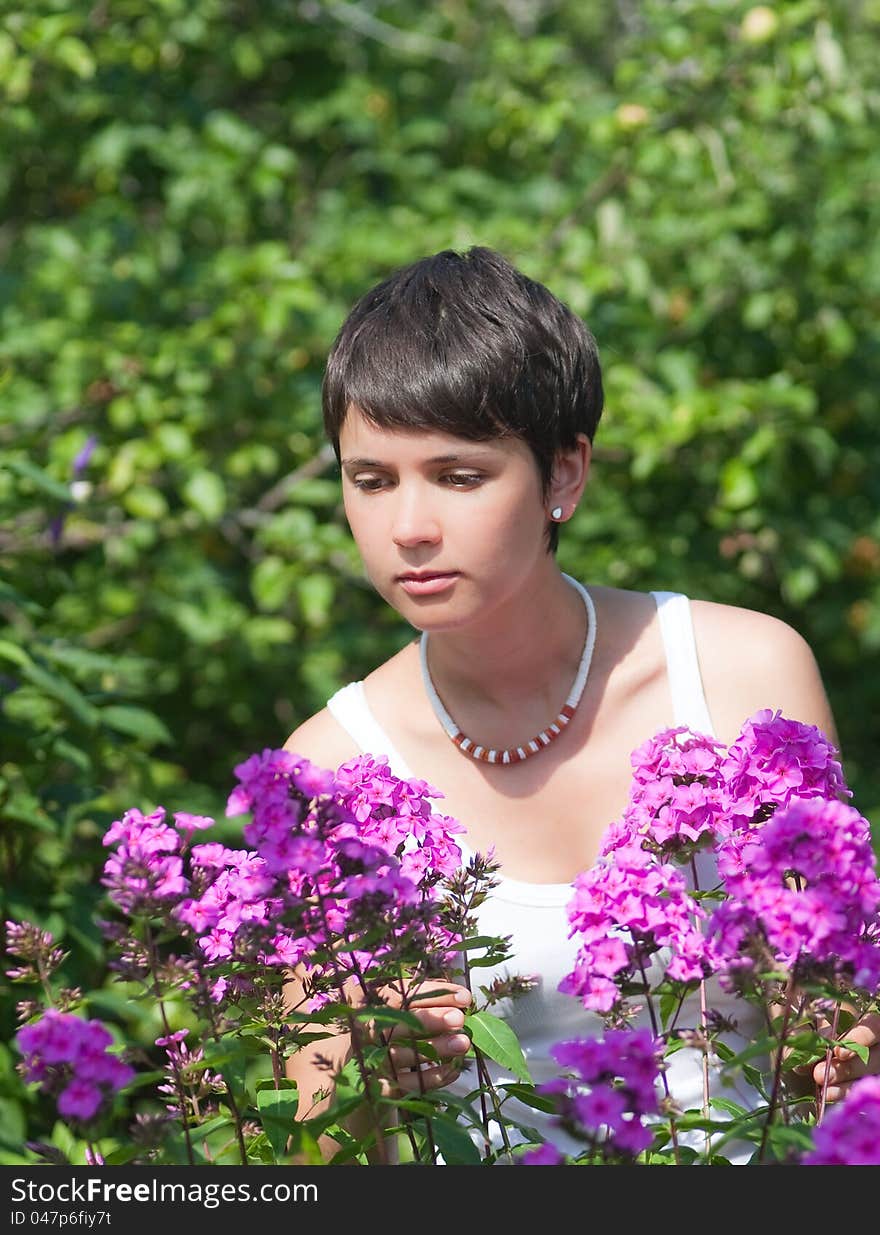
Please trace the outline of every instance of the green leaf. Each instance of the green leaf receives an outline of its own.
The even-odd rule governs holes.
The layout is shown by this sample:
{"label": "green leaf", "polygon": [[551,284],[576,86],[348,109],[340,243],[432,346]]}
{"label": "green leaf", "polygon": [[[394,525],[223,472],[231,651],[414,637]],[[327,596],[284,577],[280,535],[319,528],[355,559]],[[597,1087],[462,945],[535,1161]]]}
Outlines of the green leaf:
{"label": "green leaf", "polygon": [[54,674],[34,663],[30,662],[21,666],[23,676],[45,693],[65,706],[90,729],[96,728],[98,720],[98,710],[89,703],[77,688],[65,679]]}
{"label": "green leaf", "polygon": [[256,564],[251,575],[251,590],[258,607],[262,610],[271,612],[281,609],[288,601],[292,593],[296,577],[294,569],[279,557],[274,555],[268,555]]}
{"label": "green leaf", "polygon": [[136,518],[148,521],[156,521],[163,518],[168,512],[168,503],[163,493],[156,487],[144,485],[135,485],[125,493],[122,500],[127,511]]}
{"label": "green leaf", "polygon": [[134,705],[107,705],[100,710],[100,718],[104,725],[117,732],[140,738],[150,744],[161,743],[173,745],[174,738],[161,720],[151,712]]}
{"label": "green leaf", "polygon": [[214,522],[222,516],[226,507],[226,491],[222,480],[216,473],[203,469],[195,472],[188,478],[182,489],[184,500],[208,522]]}
{"label": "green leaf", "polygon": [[479,1165],[481,1161],[480,1153],[466,1129],[448,1116],[439,1114],[432,1117],[430,1125],[433,1139],[444,1160],[447,1165]]}
{"label": "green leaf", "polygon": [[867,1065],[869,1058],[870,1048],[862,1043],[847,1039],[845,1039],[837,1045],[841,1047],[851,1050],[858,1056],[862,1063]]}
{"label": "green leaf", "polygon": [[104,1160],[105,1165],[110,1166],[115,1166],[124,1165],[139,1155],[145,1153],[141,1145],[130,1145],[118,1148],[105,1155]]}
{"label": "green leaf", "polygon": [[427,1033],[417,1016],[406,1010],[387,1007],[382,1007],[357,1009],[352,1012],[354,1019],[373,1023],[380,1026],[393,1026],[402,1025],[412,1030],[418,1037]]}
{"label": "green leaf", "polygon": [[551,1097],[539,1093],[532,1087],[509,1083],[505,1083],[498,1086],[505,1092],[531,1108],[550,1114],[555,1111],[556,1107]]}
{"label": "green leaf", "polygon": [[718,1097],[713,1097],[709,1099],[711,1106],[727,1112],[737,1118],[747,1116],[749,1113],[746,1108],[741,1105],[724,1098]]}
{"label": "green leaf", "polygon": [[721,470],[721,496],[723,505],[729,509],[740,510],[755,504],[759,495],[759,487],[753,470],[739,458],[735,457],[727,460]]}
{"label": "green leaf", "polygon": [[301,611],[305,622],[311,627],[321,627],[327,622],[335,594],[334,582],[328,574],[313,572],[300,579],[297,585],[297,594]]}
{"label": "green leaf", "polygon": [[201,1142],[215,1132],[227,1127],[234,1127],[234,1121],[230,1115],[222,1114],[215,1117],[202,1124],[197,1127],[190,1130],[189,1135],[190,1142],[194,1144]]}
{"label": "green leaf", "polygon": [[17,458],[6,457],[3,464],[12,472],[32,482],[43,494],[66,504],[71,502],[71,492],[69,487],[51,477],[29,460]]}
{"label": "green leaf", "polygon": [[257,1105],[262,1126],[270,1143],[276,1163],[280,1162],[284,1157],[298,1107],[298,1090],[295,1084],[289,1081],[282,1081],[282,1088],[269,1087],[259,1088],[257,1095]]}
{"label": "green leaf", "polygon": [[20,666],[25,666],[31,664],[32,662],[26,651],[18,645],[5,640],[0,640],[0,656],[9,661]]}
{"label": "green leaf", "polygon": [[523,1081],[533,1082],[524,1055],[514,1032],[504,1020],[486,1011],[472,1013],[465,1021],[465,1030],[469,1032],[474,1046],[494,1061]]}
{"label": "green leaf", "polygon": [[464,951],[479,948],[493,947],[497,941],[497,937],[487,936],[476,936],[468,938],[456,944],[450,945],[448,951]]}

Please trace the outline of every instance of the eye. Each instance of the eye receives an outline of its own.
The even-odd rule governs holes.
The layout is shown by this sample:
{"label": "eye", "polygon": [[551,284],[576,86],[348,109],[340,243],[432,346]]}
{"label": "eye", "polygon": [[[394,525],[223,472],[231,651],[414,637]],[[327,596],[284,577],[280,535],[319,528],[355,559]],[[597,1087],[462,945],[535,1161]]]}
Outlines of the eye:
{"label": "eye", "polygon": [[482,475],[460,472],[448,474],[444,479],[448,481],[452,487],[469,487],[480,483],[483,479]]}
{"label": "eye", "polygon": [[351,480],[354,487],[360,490],[368,492],[374,492],[379,490],[384,483],[381,477],[358,477]]}

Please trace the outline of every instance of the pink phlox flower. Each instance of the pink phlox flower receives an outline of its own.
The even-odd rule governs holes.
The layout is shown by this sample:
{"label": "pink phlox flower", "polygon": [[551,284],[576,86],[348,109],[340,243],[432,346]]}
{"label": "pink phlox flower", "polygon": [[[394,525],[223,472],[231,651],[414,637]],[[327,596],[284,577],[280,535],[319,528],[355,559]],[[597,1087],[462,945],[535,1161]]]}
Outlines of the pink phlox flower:
{"label": "pink phlox flower", "polygon": [[[122,841],[129,844],[132,836],[137,834],[142,829],[148,831],[154,826],[164,824],[166,812],[163,807],[159,807],[149,815],[145,817],[138,809],[133,808],[125,812],[121,820],[114,821],[104,835],[102,843],[106,846]],[[172,848],[176,848],[179,841],[178,837]]]}
{"label": "pink phlox flower", "polygon": [[605,1055],[604,1045],[599,1038],[578,1038],[555,1043],[550,1050],[550,1054],[561,1067],[577,1074],[582,1080],[591,1080],[601,1072]]}
{"label": "pink phlox flower", "polygon": [[326,844],[322,839],[314,835],[302,834],[291,839],[288,849],[289,859],[289,867],[308,875],[315,874],[329,864],[330,858]]}
{"label": "pink phlox flower", "polygon": [[605,1152],[614,1151],[635,1155],[649,1146],[653,1138],[651,1132],[642,1122],[643,1118],[659,1114],[662,1045],[647,1029],[607,1031],[604,1039],[577,1039],[556,1043],[550,1053],[569,1075],[561,1081],[557,1079],[538,1086],[538,1091],[555,1097],[560,1118],[568,1127],[573,1123],[577,1133],[592,1149],[601,1144]]}
{"label": "pink phlox flower", "polygon": [[59,1112],[66,1117],[88,1119],[96,1113],[106,1092],[120,1089],[134,1077],[133,1069],[108,1052],[113,1037],[101,1022],[84,1020],[74,1014],[48,1009],[38,1021],[22,1027],[17,1034],[16,1042],[24,1058],[24,1073],[27,1080],[40,1082],[44,1089],[58,1085],[63,1086],[59,1099]]}
{"label": "pink phlox flower", "polygon": [[728,845],[722,846],[718,860],[728,898],[713,913],[708,929],[718,950],[749,948],[751,939],[765,938],[781,965],[831,967],[834,972],[861,968],[865,960],[865,943],[870,941],[880,909],[880,889],[869,824],[855,809],[839,801],[815,797],[793,798],[740,844],[733,862],[722,861]]}
{"label": "pink phlox flower", "polygon": [[213,927],[206,935],[202,935],[199,940],[199,945],[208,959],[213,961],[227,959],[233,954],[235,938],[233,933],[221,930],[217,927]]}
{"label": "pink phlox flower", "polygon": [[803,1165],[824,1166],[880,1166],[880,1076],[866,1076],[853,1082],[844,1100],[828,1108],[822,1123],[813,1130],[814,1149],[800,1160]]}
{"label": "pink phlox flower", "polygon": [[268,800],[258,799],[254,802],[252,820],[242,828],[245,843],[262,853],[269,842],[284,842],[290,838],[294,830],[300,826],[302,814],[300,803],[287,797]]}
{"label": "pink phlox flower", "polygon": [[549,1142],[545,1143],[535,1148],[526,1151],[519,1160],[519,1165],[532,1166],[554,1166],[563,1165],[565,1161],[564,1156],[556,1146]]}
{"label": "pink phlox flower", "polygon": [[219,868],[232,864],[237,851],[229,849],[224,845],[218,842],[210,842],[193,846],[190,852],[192,862],[196,865],[209,869]]}
{"label": "pink phlox flower", "polygon": [[167,1035],[161,1036],[155,1039],[155,1046],[172,1047],[184,1042],[189,1033],[189,1029],[181,1029]]}
{"label": "pink phlox flower", "polygon": [[442,797],[441,792],[420,778],[400,779],[391,772],[387,758],[363,755],[340,766],[337,772],[337,799],[356,819],[358,835],[365,840],[375,840],[390,852],[395,852],[402,842],[411,847],[413,839],[430,850],[433,868],[443,874],[453,874],[461,865],[461,850],[452,838],[466,830],[455,819],[433,812],[429,799]]}
{"label": "pink phlox flower", "polygon": [[674,859],[686,861],[695,849],[709,843],[719,830],[725,830],[720,764],[723,745],[714,739],[681,727],[660,732],[632,753],[631,760],[634,770],[629,799],[622,822],[611,828],[603,839],[602,854],[606,855],[630,843],[654,850],[665,860]]}
{"label": "pink phlox flower", "polygon": [[158,899],[173,899],[183,895],[187,892],[188,885],[183,873],[183,863],[179,857],[170,857],[152,865],[152,873],[154,878],[151,890],[152,895]]}
{"label": "pink phlox flower", "polygon": [[833,799],[852,794],[846,785],[836,750],[819,728],[782,717],[781,713],[765,709],[756,713],[745,722],[736,741],[729,748],[721,769],[727,788],[727,813],[734,826],[748,826],[762,806],[780,807],[793,797],[804,798],[819,797]]}
{"label": "pink phlox flower", "polygon": [[359,824],[363,824],[375,813],[380,813],[384,807],[391,812],[395,801],[397,778],[391,773],[387,756],[373,757],[367,753],[340,765],[335,774],[337,797],[350,811]]}
{"label": "pink phlox flower", "polygon": [[198,900],[188,899],[178,904],[172,911],[172,915],[190,927],[197,935],[201,935],[216,925],[220,918],[222,909],[221,903],[215,900],[212,904],[207,894]]}
{"label": "pink phlox flower", "polygon": [[591,1130],[599,1131],[605,1124],[613,1135],[618,1125],[623,1123],[623,1117],[627,1110],[626,1096],[620,1091],[604,1085],[585,1092],[575,1094],[572,1100],[573,1110],[579,1122]]}
{"label": "pink phlox flower", "polygon": [[228,981],[224,976],[220,976],[209,988],[209,995],[213,1003],[219,1003],[223,1000],[230,985]]}
{"label": "pink phlox flower", "polygon": [[270,803],[284,801],[293,791],[309,801],[332,790],[334,781],[331,773],[319,768],[303,757],[281,749],[265,749],[259,754],[254,754],[233,769],[241,784],[229,794],[226,811],[228,817],[249,811],[257,801],[264,810]]}
{"label": "pink phlox flower", "polygon": [[74,1077],[58,1096],[58,1111],[64,1118],[75,1118],[86,1121],[92,1118],[100,1108],[103,1098],[103,1094],[100,1088],[90,1082]]}
{"label": "pink phlox flower", "polygon": [[259,959],[263,964],[276,966],[291,967],[300,963],[308,954],[313,944],[307,937],[294,935],[287,931],[280,931],[273,936],[270,942],[270,947],[259,954]]}
{"label": "pink phlox flower", "polygon": [[[684,981],[696,980],[709,973],[712,958],[697,924],[706,916],[705,910],[689,895],[685,878],[678,868],[658,862],[639,849],[633,846],[616,849],[613,861],[604,859],[575,879],[574,895],[568,905],[569,935],[581,935],[574,969],[559,986],[561,992],[579,995],[585,1007],[602,1012],[614,1006],[609,985],[611,974],[623,981],[644,964],[650,954],[664,947],[671,948],[668,976]],[[619,967],[620,948],[608,943],[615,938],[625,949],[629,964]]]}
{"label": "pink phlox flower", "polygon": [[187,833],[191,833],[197,830],[204,830],[214,826],[215,822],[213,818],[179,810],[172,815],[179,830]]}
{"label": "pink phlox flower", "polygon": [[634,783],[636,787],[653,783],[665,778],[710,777],[717,776],[724,745],[710,736],[694,732],[684,725],[660,731],[635,750],[631,756]]}
{"label": "pink phlox flower", "polygon": [[404,852],[400,860],[401,874],[416,886],[425,874],[432,866],[432,853],[424,848],[418,848],[409,852]]}

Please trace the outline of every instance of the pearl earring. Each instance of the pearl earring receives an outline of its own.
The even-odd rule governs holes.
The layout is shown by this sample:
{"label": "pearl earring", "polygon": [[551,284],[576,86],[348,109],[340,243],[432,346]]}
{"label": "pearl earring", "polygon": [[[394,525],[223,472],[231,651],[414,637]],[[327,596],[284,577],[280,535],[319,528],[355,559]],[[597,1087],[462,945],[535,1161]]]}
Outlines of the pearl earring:
{"label": "pearl earring", "polygon": [[555,520],[561,519],[563,512],[563,508],[560,506],[555,506],[551,511],[551,518]]}

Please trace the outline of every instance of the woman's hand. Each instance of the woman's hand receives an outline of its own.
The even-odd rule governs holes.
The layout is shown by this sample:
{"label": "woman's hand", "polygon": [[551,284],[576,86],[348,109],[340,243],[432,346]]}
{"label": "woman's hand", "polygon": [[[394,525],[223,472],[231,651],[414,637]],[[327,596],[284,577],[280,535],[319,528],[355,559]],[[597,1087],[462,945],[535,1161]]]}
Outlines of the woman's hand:
{"label": "woman's hand", "polygon": [[425,1037],[439,1058],[435,1060],[422,1054],[405,1041],[413,1038],[413,1030],[405,1025],[397,1025],[384,1036],[389,1045],[389,1070],[388,1091],[402,1093],[424,1092],[448,1085],[459,1073],[463,1058],[470,1046],[470,1038],[461,1031],[464,1024],[465,1011],[473,1001],[472,993],[465,987],[450,981],[432,980],[409,987],[404,1000],[399,990],[386,989],[388,1007],[406,1007],[422,1024]]}
{"label": "woman's hand", "polygon": [[[824,1101],[828,1103],[840,1101],[846,1097],[853,1083],[864,1075],[880,1075],[880,1013],[873,1012],[865,1015],[844,1033],[839,1035],[839,1041],[831,1047],[830,1058],[824,1054],[819,1060],[800,1065],[793,1070],[800,1076],[809,1076],[816,1087],[817,1095],[821,1095],[825,1082],[827,1069],[828,1082]],[[867,1063],[863,1061],[856,1052],[840,1045],[841,1041],[854,1042],[868,1048]],[[830,1036],[830,1029],[827,1023],[819,1027],[819,1032]]]}

